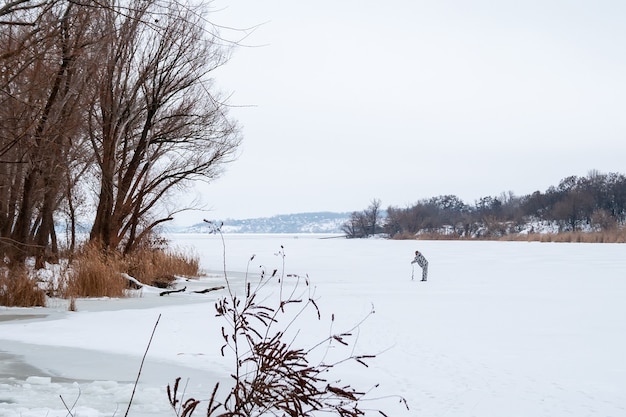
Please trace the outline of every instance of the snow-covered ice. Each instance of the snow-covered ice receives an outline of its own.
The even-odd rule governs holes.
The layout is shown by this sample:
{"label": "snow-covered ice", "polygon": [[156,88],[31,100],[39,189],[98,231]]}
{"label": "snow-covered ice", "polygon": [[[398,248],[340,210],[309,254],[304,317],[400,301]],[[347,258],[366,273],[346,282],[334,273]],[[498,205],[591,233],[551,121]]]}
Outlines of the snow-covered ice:
{"label": "snow-covered ice", "polygon": [[[408,411],[393,397],[378,400],[389,416],[426,416],[535,417],[542,416],[616,417],[626,415],[626,245],[608,244],[447,241],[410,241],[322,239],[317,235],[225,235],[226,268],[235,288],[239,288],[247,267],[251,277],[282,266],[282,258],[275,254],[284,246],[285,273],[309,276],[325,324],[334,313],[336,331],[353,327],[374,308],[375,312],[358,327],[355,352],[378,354],[368,367],[348,368],[341,381],[363,390],[380,383],[370,397],[403,396],[411,407]],[[201,295],[188,292],[161,297],[148,291],[140,297],[121,299],[77,300],[77,312],[68,312],[63,302],[53,299],[49,308],[27,309],[0,308],[0,417],[51,417],[68,415],[62,399],[77,417],[121,416],[125,412],[142,357],[156,320],[160,316],[129,416],[174,416],[167,402],[165,386],[180,375],[187,384],[186,394],[206,400],[216,381],[227,382],[231,367],[220,354],[222,322],[215,315],[214,301],[224,293],[219,291]],[[196,289],[222,285],[223,252],[220,235],[171,235],[174,244],[195,249],[209,275],[198,281],[178,283]],[[329,330],[304,314],[298,341],[304,344],[323,338]],[[417,248],[429,259],[429,282],[411,278],[413,253]]]}

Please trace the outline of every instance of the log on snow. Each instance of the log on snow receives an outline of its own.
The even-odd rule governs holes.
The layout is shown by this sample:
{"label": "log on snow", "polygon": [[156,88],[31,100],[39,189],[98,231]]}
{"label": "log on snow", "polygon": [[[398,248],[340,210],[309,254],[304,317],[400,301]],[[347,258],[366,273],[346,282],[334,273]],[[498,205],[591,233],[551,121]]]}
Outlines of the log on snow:
{"label": "log on snow", "polygon": [[174,293],[176,293],[185,292],[186,288],[186,287],[181,288],[183,289],[173,290],[163,291],[158,294],[161,296],[168,295]]}
{"label": "log on snow", "polygon": [[217,286],[219,287],[215,287],[207,288],[202,290],[192,291],[194,293],[203,294],[214,291],[223,289],[226,287],[222,286]]}

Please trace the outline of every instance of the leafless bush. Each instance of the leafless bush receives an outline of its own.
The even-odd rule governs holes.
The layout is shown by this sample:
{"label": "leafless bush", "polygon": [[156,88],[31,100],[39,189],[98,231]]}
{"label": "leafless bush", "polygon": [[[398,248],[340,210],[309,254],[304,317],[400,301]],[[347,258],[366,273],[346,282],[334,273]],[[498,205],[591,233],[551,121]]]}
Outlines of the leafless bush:
{"label": "leafless bush", "polygon": [[[232,386],[222,401],[218,399],[219,383],[215,385],[207,405],[207,416],[225,417],[236,416],[314,416],[322,413],[346,417],[364,416],[366,411],[374,411],[386,417],[383,411],[363,409],[363,404],[371,400],[370,395],[374,386],[362,391],[342,382],[340,378],[330,380],[332,375],[340,374],[344,364],[355,363],[367,367],[367,362],[376,355],[355,355],[352,351],[340,359],[326,362],[328,350],[338,347],[349,348],[358,325],[348,331],[330,334],[309,348],[297,347],[298,319],[304,314],[313,314],[321,321],[321,314],[311,292],[308,277],[284,274],[284,247],[278,253],[282,258],[282,273],[277,268],[270,274],[262,273],[258,281],[253,283],[246,278],[244,294],[239,296],[231,286],[225,271],[228,294],[216,303],[216,315],[225,321],[221,334],[224,341],[221,352],[224,357],[230,356],[233,360]],[[183,399],[179,392],[179,377],[172,386],[168,385],[167,391],[170,404],[179,417],[190,417],[195,411],[201,402],[193,398]],[[271,297],[267,293],[271,283],[278,284],[278,293]],[[406,401],[402,398],[398,399],[406,406]]]}
{"label": "leafless bush", "polygon": [[29,277],[25,268],[21,267],[14,267],[0,272],[0,305],[11,307],[22,307],[45,306],[45,294],[43,289],[39,288],[35,280]]}

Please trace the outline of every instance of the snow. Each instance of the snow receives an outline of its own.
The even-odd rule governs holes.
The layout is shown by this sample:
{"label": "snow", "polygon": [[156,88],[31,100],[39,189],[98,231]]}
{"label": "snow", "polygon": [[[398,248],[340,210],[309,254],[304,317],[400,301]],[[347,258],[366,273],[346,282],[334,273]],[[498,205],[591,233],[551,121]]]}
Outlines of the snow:
{"label": "snow", "polygon": [[[372,401],[392,416],[581,416],[626,416],[626,259],[623,244],[599,244],[462,241],[392,241],[381,239],[352,240],[316,235],[224,235],[227,273],[234,289],[241,289],[246,269],[253,278],[262,271],[282,270],[283,258],[276,255],[284,246],[284,273],[308,277],[323,316],[321,323],[311,314],[301,316],[297,341],[306,346],[329,335],[331,314],[335,316],[332,331],[348,329],[362,321],[355,333],[355,354],[377,354],[368,367],[346,367],[341,382],[366,391],[380,383],[369,395],[380,400]],[[187,385],[185,395],[207,400],[216,381],[229,382],[230,362],[220,355],[222,321],[216,317],[214,303],[225,291],[194,295],[190,290],[223,285],[223,244],[219,235],[171,235],[172,243],[195,250],[209,275],[198,281],[180,281],[178,287],[187,286],[187,292],[159,297],[157,292],[145,291],[139,296],[126,299],[77,300],[77,312],[69,312],[65,301],[52,299],[49,307],[32,309],[0,308],[0,417],[67,416],[62,399],[77,417],[124,415],[150,334],[158,321],[129,416],[173,416],[164,387],[179,375]],[[429,261],[429,282],[411,281],[411,259],[418,248]],[[411,409],[406,410],[393,395],[403,395]],[[205,415],[201,406],[195,414]]]}

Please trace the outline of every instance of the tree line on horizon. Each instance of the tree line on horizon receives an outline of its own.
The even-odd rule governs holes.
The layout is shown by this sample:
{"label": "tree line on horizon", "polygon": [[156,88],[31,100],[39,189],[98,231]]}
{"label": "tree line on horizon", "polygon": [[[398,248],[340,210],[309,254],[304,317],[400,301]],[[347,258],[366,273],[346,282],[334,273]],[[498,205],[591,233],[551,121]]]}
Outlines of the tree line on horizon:
{"label": "tree line on horizon", "polygon": [[586,177],[570,176],[562,179],[557,186],[550,186],[545,192],[537,191],[525,196],[517,196],[510,192],[480,198],[470,205],[454,195],[443,195],[420,200],[413,205],[402,208],[390,206],[385,210],[381,210],[381,201],[375,198],[366,210],[353,212],[341,228],[348,238],[361,238],[383,233],[392,238],[413,238],[419,235],[444,235],[451,238],[497,238],[523,231],[535,232],[527,226],[533,222],[545,222],[553,225],[561,232],[594,231],[607,231],[616,229],[626,224],[626,176],[620,173],[603,174],[592,170]]}

